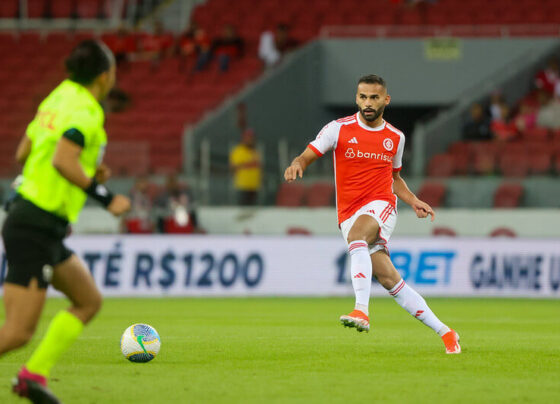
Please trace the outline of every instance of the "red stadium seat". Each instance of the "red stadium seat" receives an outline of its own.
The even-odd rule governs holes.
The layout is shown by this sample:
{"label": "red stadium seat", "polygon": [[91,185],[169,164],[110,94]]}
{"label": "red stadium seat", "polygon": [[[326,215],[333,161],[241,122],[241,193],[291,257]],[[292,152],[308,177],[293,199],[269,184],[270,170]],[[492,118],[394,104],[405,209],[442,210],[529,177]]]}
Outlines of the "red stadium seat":
{"label": "red stadium seat", "polygon": [[470,172],[471,161],[469,155],[467,154],[455,154],[454,156],[453,154],[454,168],[455,168],[454,173],[456,175],[464,176],[469,174]]}
{"label": "red stadium seat", "polygon": [[417,195],[420,200],[424,201],[434,208],[443,206],[445,198],[446,188],[444,184],[428,182],[421,185]]}
{"label": "red stadium seat", "polygon": [[493,206],[496,208],[514,208],[520,206],[523,194],[523,189],[522,185],[517,184],[513,183],[504,183],[499,186],[496,191],[494,195],[494,199]]}
{"label": "red stadium seat", "polygon": [[296,207],[303,206],[304,199],[305,193],[305,186],[300,183],[287,183],[283,182],[280,186],[277,192],[276,199],[276,206],[283,207]]}
{"label": "red stadium seat", "polygon": [[448,177],[454,175],[454,160],[452,155],[448,154],[436,154],[431,158],[427,168],[427,175],[431,177]]}
{"label": "red stadium seat", "polygon": [[308,230],[308,229],[301,227],[289,227],[286,232],[286,234],[291,235],[303,235],[307,236],[312,235],[311,231]]}
{"label": "red stadium seat", "polygon": [[475,174],[484,175],[489,175],[495,173],[496,157],[495,153],[491,150],[480,150],[475,153],[473,157],[472,164],[472,170]]}
{"label": "red stadium seat", "polygon": [[467,155],[469,154],[471,149],[469,143],[469,142],[462,141],[458,141],[451,144],[448,149],[448,153],[454,155],[454,156],[459,155]]}
{"label": "red stadium seat", "polygon": [[505,153],[501,156],[500,163],[500,170],[502,174],[507,177],[524,177],[529,174],[530,166],[530,161],[526,154],[516,153]]}
{"label": "red stadium seat", "polygon": [[321,207],[334,206],[335,188],[334,184],[330,183],[323,183],[319,182],[313,184],[307,189],[305,201],[306,206],[311,207]]}
{"label": "red stadium seat", "polygon": [[457,233],[452,229],[447,227],[443,227],[439,226],[441,227],[434,227],[432,231],[432,236],[441,236],[456,237]]}
{"label": "red stadium seat", "polygon": [[535,127],[535,128],[528,129],[523,132],[522,133],[522,138],[532,141],[546,141],[548,138],[550,133],[548,129],[546,128],[539,127]]}
{"label": "red stadium seat", "polygon": [[18,4],[19,0],[2,0],[0,3],[0,18],[15,18],[19,15],[17,15],[18,9]]}
{"label": "red stadium seat", "polygon": [[188,221],[186,225],[181,224],[176,221],[174,217],[167,217],[164,219],[164,223],[163,227],[164,233],[171,234],[190,234],[194,232],[194,226],[191,219]]}
{"label": "red stadium seat", "polygon": [[517,234],[512,230],[508,228],[504,227],[500,227],[490,231],[492,232],[488,235],[491,237],[506,237],[513,238],[517,237]]}
{"label": "red stadium seat", "polygon": [[529,164],[530,173],[533,175],[546,175],[550,173],[552,166],[552,154],[549,152],[543,152],[539,153],[534,153],[530,154],[528,158]]}
{"label": "red stadium seat", "polygon": [[143,220],[139,218],[135,218],[131,217],[126,219],[124,223],[126,232],[132,234],[148,234],[153,233],[153,226],[149,221]]}

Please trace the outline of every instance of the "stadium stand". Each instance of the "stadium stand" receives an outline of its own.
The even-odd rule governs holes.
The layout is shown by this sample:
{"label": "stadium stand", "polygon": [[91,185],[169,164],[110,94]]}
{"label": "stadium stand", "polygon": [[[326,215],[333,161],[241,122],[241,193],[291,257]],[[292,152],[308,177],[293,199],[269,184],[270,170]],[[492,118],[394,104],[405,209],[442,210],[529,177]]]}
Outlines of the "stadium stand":
{"label": "stadium stand", "polygon": [[289,227],[286,232],[287,235],[308,236],[312,235],[312,233],[307,229],[303,227]]}
{"label": "stadium stand", "polygon": [[517,184],[513,183],[502,183],[497,189],[494,195],[494,208],[514,208],[520,206],[523,195],[523,189],[522,185]]}
{"label": "stadium stand", "polygon": [[417,193],[418,198],[424,201],[434,208],[440,207],[444,206],[445,202],[445,197],[446,189],[445,185],[440,183],[426,182],[420,188]]}
{"label": "stadium stand", "polygon": [[491,237],[506,237],[513,238],[517,237],[517,234],[512,230],[508,228],[504,227],[500,227],[491,231],[489,235]]}
{"label": "stadium stand", "polygon": [[[165,172],[178,170],[181,166],[181,137],[184,125],[196,122],[208,110],[220,103],[224,98],[238,90],[247,81],[258,75],[261,69],[260,61],[255,57],[249,56],[238,61],[224,74],[214,69],[196,74],[196,80],[189,80],[187,73],[179,68],[179,61],[175,58],[164,59],[156,69],[151,62],[135,62],[118,72],[118,85],[132,98],[132,106],[123,113],[108,114],[106,128],[112,140],[119,142],[121,162],[117,162],[119,172],[124,175],[135,175],[147,172]],[[0,84],[3,88],[0,98],[0,104],[5,112],[1,118],[2,141],[11,151],[23,133],[41,99],[64,78],[63,65],[64,56],[78,41],[93,36],[87,33],[76,35],[53,32],[44,37],[38,33],[27,32],[15,34],[0,34],[0,52],[5,56],[0,71]],[[0,161],[0,172],[4,175],[13,175],[17,170],[9,157]],[[138,143],[149,149],[147,163],[139,164]],[[219,88],[214,85],[217,79],[221,82]],[[28,63],[32,56],[34,63]],[[146,153],[142,151],[141,156],[145,157]]]}
{"label": "stadium stand", "polygon": [[455,173],[454,160],[454,156],[447,154],[438,154],[433,156],[428,166],[427,171],[428,176],[433,177],[449,177]]}
{"label": "stadium stand", "polygon": [[331,183],[317,182],[308,187],[305,200],[306,206],[311,207],[323,207],[334,206],[335,192],[335,186]]}
{"label": "stadium stand", "polygon": [[[398,30],[385,29],[383,36],[411,36],[436,35],[441,27],[446,27],[448,35],[471,36],[502,36],[506,24],[508,36],[541,35],[560,20],[560,8],[557,2],[522,0],[512,3],[501,0],[497,2],[446,0],[406,8],[389,0],[365,4],[357,0],[349,0],[343,3],[332,0],[310,0],[302,14],[300,2],[273,0],[259,2],[247,1],[208,0],[194,8],[191,20],[205,29],[209,37],[219,36],[225,24],[233,24],[246,43],[246,54],[226,72],[220,73],[215,65],[204,71],[189,75],[194,61],[185,64],[176,57],[163,58],[158,64],[151,61],[134,61],[119,70],[119,87],[130,95],[130,107],[119,113],[109,114],[106,127],[113,144],[108,151],[107,157],[119,175],[139,175],[147,172],[164,173],[179,170],[183,162],[181,138],[185,126],[196,124],[202,117],[261,73],[263,65],[256,55],[257,43],[263,31],[273,29],[278,23],[289,23],[292,35],[302,43],[330,33],[324,27],[344,24],[348,36],[361,32],[359,26],[378,30],[389,24]],[[38,103],[63,77],[61,70],[63,57],[76,42],[93,35],[87,32],[52,32],[15,31],[0,35],[0,51],[4,57],[0,70],[0,106],[5,113],[0,119],[1,150],[0,175],[14,175],[18,168],[9,157]],[[444,178],[454,176],[497,174],[507,176],[546,175],[560,172],[560,130],[535,127],[517,131],[515,140],[504,144],[490,143],[457,142],[449,147],[447,153],[434,156],[428,165],[427,176]],[[110,15],[110,2],[103,0],[27,0],[27,14],[33,18],[97,18]],[[325,206],[330,191],[309,192],[298,202],[313,206]],[[14,18],[18,12],[18,0],[8,0],[0,3],[0,17]],[[509,164],[514,158],[511,154],[515,148],[535,151],[531,156],[518,159],[519,164]],[[539,106],[538,93],[532,90],[521,102],[534,107]],[[106,32],[100,37],[108,43],[116,37],[114,33]],[[527,31],[527,24],[541,24],[542,31]],[[546,152],[537,152],[538,146],[553,141]],[[378,11],[383,2],[383,13]],[[358,27],[354,32],[348,26]],[[142,34],[133,35],[137,40]]]}
{"label": "stadium stand", "polygon": [[432,229],[432,236],[433,236],[456,237],[457,235],[456,231],[448,227],[437,226]]}
{"label": "stadium stand", "polygon": [[287,183],[283,182],[279,187],[277,192],[276,201],[276,206],[281,207],[296,207],[303,206],[305,196],[306,188],[304,184],[298,183]]}

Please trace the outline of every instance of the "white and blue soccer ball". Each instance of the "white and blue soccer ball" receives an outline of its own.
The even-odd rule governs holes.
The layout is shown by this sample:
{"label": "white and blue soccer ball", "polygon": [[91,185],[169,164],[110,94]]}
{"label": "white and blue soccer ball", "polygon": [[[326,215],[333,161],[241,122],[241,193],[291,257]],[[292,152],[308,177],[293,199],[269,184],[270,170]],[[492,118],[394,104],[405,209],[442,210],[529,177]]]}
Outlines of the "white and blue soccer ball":
{"label": "white and blue soccer ball", "polygon": [[151,361],[159,352],[161,345],[161,340],[159,335],[156,330],[152,326],[145,324],[133,324],[125,330],[121,338],[121,350],[126,359],[132,362],[140,362],[142,363]]}

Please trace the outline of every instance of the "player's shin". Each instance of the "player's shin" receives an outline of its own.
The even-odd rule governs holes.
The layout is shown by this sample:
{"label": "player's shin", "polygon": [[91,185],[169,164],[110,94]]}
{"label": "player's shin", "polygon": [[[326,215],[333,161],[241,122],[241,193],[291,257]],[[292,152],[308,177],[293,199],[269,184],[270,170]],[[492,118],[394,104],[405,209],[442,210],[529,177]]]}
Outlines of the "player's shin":
{"label": "player's shin", "polygon": [[353,286],[356,298],[356,304],[355,309],[359,310],[368,315],[368,309],[371,286],[372,278],[372,265],[367,242],[363,240],[358,240],[350,243],[348,247],[350,258],[350,269]]}
{"label": "player's shin", "polygon": [[83,323],[75,316],[67,311],[60,311],[52,320],[46,334],[41,342],[32,355],[30,359],[26,364],[26,368],[33,373],[48,377],[51,369],[63,352],[67,350],[78,337],[81,333],[83,329]]}
{"label": "player's shin", "polygon": [[423,297],[410,287],[401,279],[393,288],[389,290],[389,294],[395,298],[396,302],[413,316],[435,331],[438,335],[442,336],[450,330],[446,325],[439,320],[429,307]]}

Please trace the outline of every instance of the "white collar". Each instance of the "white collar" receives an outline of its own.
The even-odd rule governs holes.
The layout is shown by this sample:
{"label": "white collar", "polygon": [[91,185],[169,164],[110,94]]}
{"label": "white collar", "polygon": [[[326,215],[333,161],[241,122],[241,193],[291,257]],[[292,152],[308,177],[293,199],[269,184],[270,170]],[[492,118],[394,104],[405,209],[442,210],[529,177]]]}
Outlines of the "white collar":
{"label": "white collar", "polygon": [[356,115],[356,119],[360,127],[361,127],[366,130],[371,131],[376,131],[374,132],[380,131],[384,129],[386,125],[386,123],[383,119],[383,123],[380,126],[373,128],[370,127],[365,124],[361,121],[360,116],[359,117],[360,112],[357,112]]}

